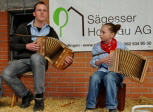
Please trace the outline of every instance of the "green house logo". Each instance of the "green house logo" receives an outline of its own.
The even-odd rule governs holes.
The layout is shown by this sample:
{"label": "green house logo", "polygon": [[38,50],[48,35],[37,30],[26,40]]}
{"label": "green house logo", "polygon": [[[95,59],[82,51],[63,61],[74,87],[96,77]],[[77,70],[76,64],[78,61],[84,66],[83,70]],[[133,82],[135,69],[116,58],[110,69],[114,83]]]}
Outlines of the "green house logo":
{"label": "green house logo", "polygon": [[[81,23],[82,29],[82,36],[84,36],[84,15],[83,15],[78,11],[72,7],[71,6],[68,10],[64,9],[66,8],[60,7],[58,8],[54,11],[53,18],[55,24],[60,27],[60,37],[62,37],[62,28],[63,28],[67,25],[69,18],[68,11],[72,10],[78,14],[80,17],[81,15],[82,21],[82,25]],[[64,12],[66,16],[64,17],[66,17],[65,22],[61,25],[60,26],[60,21],[61,17],[60,19],[60,13],[63,11]]]}
{"label": "green house logo", "polygon": [[[68,22],[68,14],[67,10],[63,9],[65,8],[59,7],[61,8],[57,8],[55,11],[53,15],[53,19],[56,25],[60,27],[60,38],[62,35],[62,28],[65,27]],[[60,20],[59,16],[60,18],[60,14],[63,10],[64,11],[66,15],[66,19],[65,23],[61,26],[60,25]]]}

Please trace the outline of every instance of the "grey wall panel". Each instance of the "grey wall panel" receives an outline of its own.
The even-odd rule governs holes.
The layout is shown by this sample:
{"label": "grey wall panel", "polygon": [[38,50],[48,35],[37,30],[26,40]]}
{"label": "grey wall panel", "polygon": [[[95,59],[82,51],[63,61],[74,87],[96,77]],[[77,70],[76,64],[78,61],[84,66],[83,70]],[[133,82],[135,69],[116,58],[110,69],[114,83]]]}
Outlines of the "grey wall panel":
{"label": "grey wall panel", "polygon": [[41,0],[0,0],[0,11],[3,10],[10,10],[15,9],[13,10],[20,9],[29,8],[33,8],[34,4],[35,4],[39,1]]}

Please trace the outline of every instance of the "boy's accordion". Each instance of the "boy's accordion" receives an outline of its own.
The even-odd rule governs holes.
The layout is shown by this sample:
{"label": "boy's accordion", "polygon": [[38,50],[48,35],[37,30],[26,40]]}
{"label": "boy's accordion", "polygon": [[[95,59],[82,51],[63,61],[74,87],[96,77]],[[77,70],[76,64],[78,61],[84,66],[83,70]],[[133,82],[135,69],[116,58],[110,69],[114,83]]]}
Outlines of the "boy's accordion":
{"label": "boy's accordion", "polygon": [[119,49],[115,50],[110,51],[110,57],[113,61],[112,60],[112,65],[108,67],[108,70],[111,71],[116,72],[120,74],[123,74],[131,79],[135,80],[139,82],[143,82],[145,77],[145,75],[147,71],[149,63],[149,59],[139,54],[137,54],[128,50],[124,50]]}
{"label": "boy's accordion", "polygon": [[71,49],[67,48],[65,44],[58,40],[54,38],[50,37],[42,36],[43,37],[38,37],[36,41],[36,43],[40,45],[40,49],[39,53],[45,57],[45,59],[46,59],[55,67],[59,69],[63,69],[67,67],[67,66],[64,62],[66,57],[69,56],[73,57],[73,53]]}

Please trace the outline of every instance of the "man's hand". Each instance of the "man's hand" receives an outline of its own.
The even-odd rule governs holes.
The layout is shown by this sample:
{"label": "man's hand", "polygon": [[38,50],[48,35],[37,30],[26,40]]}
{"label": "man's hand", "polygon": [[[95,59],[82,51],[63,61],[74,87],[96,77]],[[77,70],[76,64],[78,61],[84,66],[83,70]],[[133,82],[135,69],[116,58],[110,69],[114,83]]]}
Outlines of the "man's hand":
{"label": "man's hand", "polygon": [[68,56],[65,58],[65,62],[64,62],[67,66],[71,64],[72,64],[73,60],[74,59],[70,56]]}
{"label": "man's hand", "polygon": [[33,43],[26,44],[26,49],[30,50],[31,51],[35,51],[36,52],[40,50],[40,45],[36,44],[36,42],[31,42]]}
{"label": "man's hand", "polygon": [[148,66],[147,71],[147,72],[151,72],[151,66]]}

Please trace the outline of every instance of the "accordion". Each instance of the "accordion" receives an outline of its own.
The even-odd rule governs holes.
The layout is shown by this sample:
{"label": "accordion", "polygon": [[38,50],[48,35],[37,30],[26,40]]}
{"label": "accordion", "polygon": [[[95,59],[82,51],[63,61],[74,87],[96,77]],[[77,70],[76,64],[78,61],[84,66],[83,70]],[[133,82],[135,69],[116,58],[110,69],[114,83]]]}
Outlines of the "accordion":
{"label": "accordion", "polygon": [[69,56],[73,57],[73,53],[71,49],[67,48],[65,44],[58,40],[54,38],[50,37],[42,36],[43,37],[38,37],[36,41],[36,43],[40,45],[40,51],[37,53],[39,53],[45,57],[45,59],[47,59],[51,65],[53,65],[55,68],[62,69],[66,68],[67,66],[64,62],[66,57]]}
{"label": "accordion", "polygon": [[117,72],[116,73],[122,74],[131,79],[139,82],[143,82],[145,77],[145,75],[147,71],[149,63],[149,59],[148,58],[143,56],[139,54],[137,54],[128,50],[124,50],[119,49],[115,50],[110,51],[110,57],[112,60],[112,66],[111,64],[108,68],[109,71]]}

